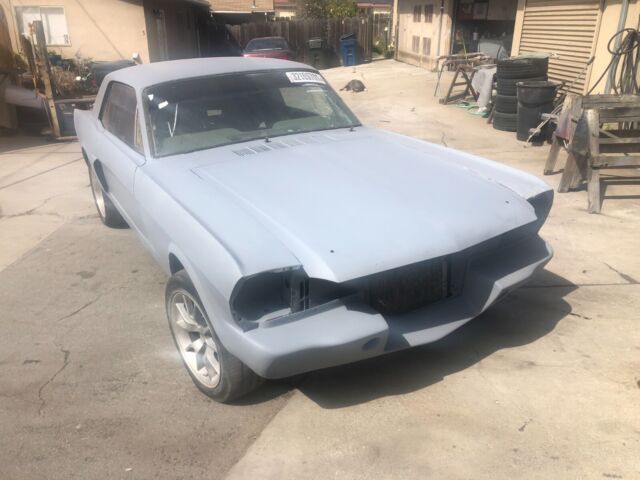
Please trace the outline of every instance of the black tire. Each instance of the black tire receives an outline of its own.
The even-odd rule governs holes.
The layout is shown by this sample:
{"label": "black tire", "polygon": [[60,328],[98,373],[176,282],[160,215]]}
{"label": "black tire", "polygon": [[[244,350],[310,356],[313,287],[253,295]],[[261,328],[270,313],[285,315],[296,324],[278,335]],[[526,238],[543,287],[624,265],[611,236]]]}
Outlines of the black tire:
{"label": "black tire", "polygon": [[495,111],[502,113],[517,113],[517,106],[518,104],[516,96],[497,95],[495,98]]}
{"label": "black tire", "polygon": [[129,227],[127,223],[108,196],[105,192],[94,166],[87,163],[92,193],[97,212],[103,224],[111,228],[115,228],[120,229]]}
{"label": "black tire", "polygon": [[517,88],[516,84],[519,82],[530,81],[546,81],[548,77],[544,76],[536,77],[516,79],[510,79],[498,78],[497,83],[497,92],[499,95],[510,96],[517,96]]}
{"label": "black tire", "polygon": [[[165,305],[171,333],[175,344],[181,356],[184,366],[198,389],[208,396],[219,402],[226,403],[245,395],[256,388],[262,383],[263,379],[257,375],[236,357],[225,348],[215,332],[197,292],[185,270],[181,270],[170,277],[166,287],[165,298]],[[215,387],[210,387],[205,384],[192,372],[182,354],[171,318],[171,303],[174,296],[186,291],[197,304],[210,330],[212,338],[216,346],[217,359],[220,365],[219,380]]]}
{"label": "black tire", "polygon": [[493,119],[493,123],[494,129],[503,131],[516,132],[517,130],[517,121],[518,115],[516,114],[494,112]]}
{"label": "black tire", "polygon": [[520,79],[533,77],[546,76],[548,71],[548,58],[543,58],[504,59],[497,62],[497,69],[496,74],[498,78],[507,79]]}

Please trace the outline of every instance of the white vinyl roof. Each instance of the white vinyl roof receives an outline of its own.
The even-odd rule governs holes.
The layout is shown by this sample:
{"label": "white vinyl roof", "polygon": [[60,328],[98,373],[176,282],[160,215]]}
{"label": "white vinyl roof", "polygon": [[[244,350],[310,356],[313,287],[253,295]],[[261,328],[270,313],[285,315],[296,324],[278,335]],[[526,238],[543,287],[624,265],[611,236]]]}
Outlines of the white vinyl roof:
{"label": "white vinyl roof", "polygon": [[105,77],[104,83],[115,80],[129,85],[139,90],[154,85],[166,82],[188,78],[238,72],[278,69],[291,69],[316,70],[308,65],[285,60],[262,58],[228,57],[211,57],[150,63],[124,68],[111,73]]}

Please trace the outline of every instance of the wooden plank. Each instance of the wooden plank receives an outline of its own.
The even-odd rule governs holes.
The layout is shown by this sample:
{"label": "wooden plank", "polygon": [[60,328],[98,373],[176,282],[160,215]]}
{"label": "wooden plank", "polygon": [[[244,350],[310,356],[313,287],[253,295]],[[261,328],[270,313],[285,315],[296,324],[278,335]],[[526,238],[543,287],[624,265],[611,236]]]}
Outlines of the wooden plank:
{"label": "wooden plank", "polygon": [[[602,145],[630,144],[640,144],[640,137],[613,138],[600,138],[599,142],[601,146]],[[607,133],[606,131],[602,133]]]}
{"label": "wooden plank", "polygon": [[627,167],[631,168],[633,167],[640,166],[640,155],[624,155],[618,156],[600,155],[592,160],[592,165],[599,168],[616,167]]}
{"label": "wooden plank", "polygon": [[572,145],[574,140],[574,136],[577,124],[580,118],[582,110],[582,97],[577,95],[568,95],[565,101],[570,104],[566,107],[569,109],[570,121],[568,129],[568,139],[569,144],[568,155],[558,189],[558,193],[566,193],[572,188],[576,188],[580,182],[582,178],[575,155],[572,150]]}
{"label": "wooden plank", "polygon": [[601,213],[601,206],[602,198],[601,200],[600,177],[600,173],[599,169],[595,168],[589,168],[588,189],[588,209],[589,213]]}
{"label": "wooden plank", "polygon": [[589,154],[587,164],[587,174],[588,182],[587,186],[588,192],[588,209],[590,213],[600,213],[601,207],[600,173],[598,168],[594,168],[594,162],[599,156],[599,112],[595,109],[590,109],[585,112],[587,124],[589,131]]}
{"label": "wooden plank", "polygon": [[57,139],[61,137],[61,133],[59,123],[56,107],[54,101],[54,97],[51,79],[51,72],[46,45],[46,41],[42,21],[34,21],[32,24],[33,31],[36,39],[36,62],[45,90],[46,102],[50,112],[50,117],[53,137]]}
{"label": "wooden plank", "polygon": [[603,114],[600,121],[604,124],[605,123],[623,123],[636,122],[640,122],[640,112],[635,115],[624,115],[626,116],[618,115],[611,115]]}
{"label": "wooden plank", "polygon": [[606,108],[622,106],[640,106],[640,97],[635,95],[598,94],[600,95],[591,95],[583,97],[583,103],[586,108],[594,108],[598,107],[602,108]]}
{"label": "wooden plank", "polygon": [[556,136],[554,131],[552,138],[552,143],[547,159],[545,163],[544,172],[543,170],[544,175],[549,175],[554,172],[558,157],[560,151],[562,147],[561,141]]}
{"label": "wooden plank", "polygon": [[[555,170],[558,156],[562,147],[563,139],[557,138],[555,130],[552,136],[552,144],[545,165],[543,172],[546,176],[552,174]],[[574,105],[578,97],[574,95],[567,95],[564,101],[561,113],[568,112],[571,116],[575,108]],[[569,128],[568,137],[570,138],[572,134],[572,128],[574,124],[571,120]]]}
{"label": "wooden plank", "polygon": [[589,140],[589,129],[586,116],[584,111],[580,110],[580,118],[577,120],[570,147],[570,151],[575,157],[576,167],[573,172],[573,176],[568,179],[569,187],[571,189],[577,188],[582,182],[588,178],[588,172]]}
{"label": "wooden plank", "polygon": [[635,119],[640,119],[640,105],[635,107],[626,107],[606,108],[598,107],[600,122],[604,123],[613,122],[624,122],[639,121]]}
{"label": "wooden plank", "polygon": [[600,143],[600,154],[620,155],[635,154],[640,153],[640,146],[638,143],[624,144],[604,144]]}
{"label": "wooden plank", "polygon": [[569,152],[567,158],[563,172],[557,191],[559,193],[567,193],[575,182],[575,178],[579,175],[578,165],[576,160],[576,156],[573,152]]}

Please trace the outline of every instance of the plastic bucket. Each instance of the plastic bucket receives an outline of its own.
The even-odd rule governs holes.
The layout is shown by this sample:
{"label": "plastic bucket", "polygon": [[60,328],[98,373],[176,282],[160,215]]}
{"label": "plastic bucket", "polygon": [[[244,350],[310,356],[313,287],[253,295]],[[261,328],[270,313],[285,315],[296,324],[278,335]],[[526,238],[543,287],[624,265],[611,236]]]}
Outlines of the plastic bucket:
{"label": "plastic bucket", "polygon": [[528,105],[539,105],[553,103],[558,89],[560,85],[556,83],[547,81],[526,81],[517,83],[517,96],[519,104]]}
{"label": "plastic bucket", "polygon": [[[557,91],[560,86],[559,84],[547,81],[526,81],[517,83],[517,98],[518,102],[517,115],[517,136],[518,140],[525,141],[530,137],[530,130],[536,128],[542,121],[542,114],[549,113],[553,110],[553,106]],[[548,136],[549,130],[547,125],[532,139],[537,142],[545,140]]]}

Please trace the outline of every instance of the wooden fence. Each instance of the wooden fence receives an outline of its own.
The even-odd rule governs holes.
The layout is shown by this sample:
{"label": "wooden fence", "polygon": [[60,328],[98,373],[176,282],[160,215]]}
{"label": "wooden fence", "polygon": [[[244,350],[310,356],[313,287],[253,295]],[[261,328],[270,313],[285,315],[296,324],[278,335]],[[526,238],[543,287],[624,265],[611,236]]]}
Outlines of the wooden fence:
{"label": "wooden fence", "polygon": [[371,61],[372,55],[373,31],[373,20],[367,16],[362,18],[284,20],[280,21],[256,23],[246,23],[238,25],[226,25],[227,29],[237,42],[243,47],[252,39],[257,37],[278,36],[284,37],[288,42],[298,61],[313,64],[317,63],[317,56],[308,48],[309,39],[320,37],[323,41],[323,58],[319,67],[332,67],[340,64],[340,37],[345,34],[355,34],[358,42],[358,58],[361,63]]}

